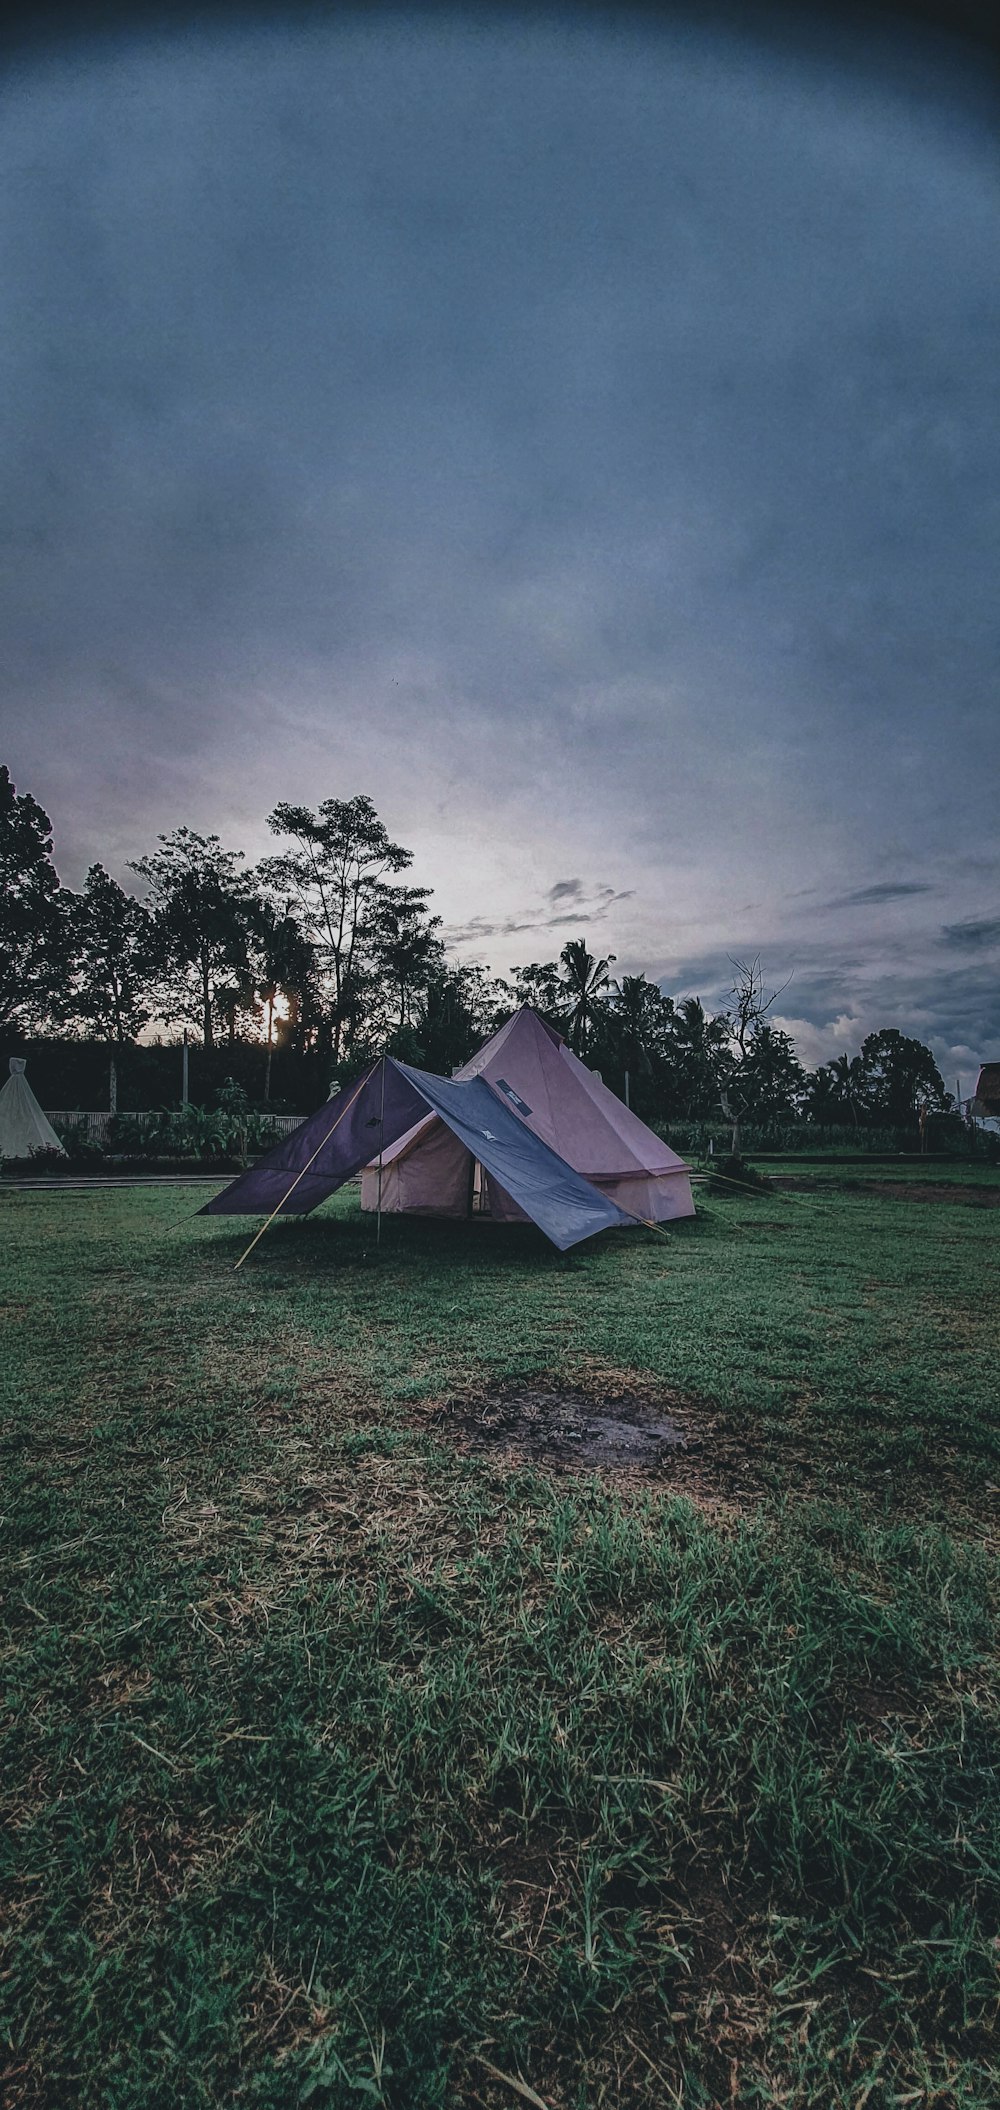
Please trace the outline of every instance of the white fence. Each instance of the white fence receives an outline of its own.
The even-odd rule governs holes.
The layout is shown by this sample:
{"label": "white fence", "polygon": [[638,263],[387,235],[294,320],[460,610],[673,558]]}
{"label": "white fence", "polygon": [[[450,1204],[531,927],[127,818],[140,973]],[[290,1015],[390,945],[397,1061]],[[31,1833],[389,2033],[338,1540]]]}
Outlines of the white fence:
{"label": "white fence", "polygon": [[[72,1111],[47,1111],[47,1117],[54,1126],[82,1130],[89,1140],[102,1143],[107,1141],[110,1125],[113,1121],[122,1126],[126,1123],[141,1123],[158,1118],[151,1112],[129,1112],[114,1114],[107,1112]],[[300,1125],[305,1116],[276,1114],[264,1116],[277,1137],[287,1135]]]}

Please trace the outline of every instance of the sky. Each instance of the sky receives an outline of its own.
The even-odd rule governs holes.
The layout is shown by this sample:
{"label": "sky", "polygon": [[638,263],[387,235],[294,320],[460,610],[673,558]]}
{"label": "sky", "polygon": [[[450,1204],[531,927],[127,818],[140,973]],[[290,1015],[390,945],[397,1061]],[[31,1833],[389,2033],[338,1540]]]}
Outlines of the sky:
{"label": "sky", "polygon": [[456,956],[495,969],[554,957],[570,936],[677,994],[723,1003],[736,958],[760,954],[783,1021],[811,1065],[892,1024],[932,1045],[950,1089],[1000,1052],[1000,850],[996,830],[1000,428],[1000,208],[995,97],[979,52],[901,21],[869,29],[790,10],[782,18],[524,13],[225,16],[26,47],[9,60],[0,91],[0,625],[0,758],[51,814],[62,880],[76,886],[97,858],[121,879],[160,833],[188,824],[256,857],[275,847],[265,820],[274,803],[368,794],[433,897]]}

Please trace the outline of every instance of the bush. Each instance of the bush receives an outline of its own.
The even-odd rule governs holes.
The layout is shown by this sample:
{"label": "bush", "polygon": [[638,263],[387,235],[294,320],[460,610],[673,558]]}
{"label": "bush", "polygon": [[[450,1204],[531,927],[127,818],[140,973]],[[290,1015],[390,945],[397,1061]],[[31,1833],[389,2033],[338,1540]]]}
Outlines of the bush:
{"label": "bush", "polygon": [[269,1149],[278,1135],[270,1116],[249,1112],[189,1105],[178,1110],[165,1109],[146,1122],[129,1121],[113,1128],[112,1148],[134,1157],[194,1157],[207,1162],[233,1158],[242,1159]]}
{"label": "bush", "polygon": [[55,1124],[68,1156],[57,1161],[64,1170],[68,1164],[84,1168],[106,1162],[109,1157],[143,1160],[197,1159],[207,1163],[229,1162],[265,1152],[279,1137],[270,1116],[249,1111],[237,1112],[189,1105],[180,1109],[163,1109],[144,1117],[118,1113],[109,1121],[104,1142],[91,1138],[73,1123]]}
{"label": "bush", "polygon": [[63,1170],[66,1164],[66,1159],[62,1152],[50,1146],[34,1149],[27,1157],[0,1159],[0,1168],[3,1172],[23,1176],[37,1175],[44,1176],[52,1171]]}
{"label": "bush", "polygon": [[712,1155],[704,1161],[711,1175],[709,1191],[714,1195],[734,1196],[741,1192],[761,1194],[771,1191],[772,1183],[768,1177],[761,1173],[741,1156],[730,1154],[723,1156]]}
{"label": "bush", "polygon": [[[852,1155],[869,1154],[893,1155],[919,1152],[919,1133],[915,1122],[912,1128],[821,1124],[789,1119],[768,1122],[740,1121],[740,1146],[749,1152],[764,1151],[779,1154],[815,1153]],[[731,1149],[732,1124],[718,1120],[653,1119],[651,1127],[683,1155],[703,1155],[712,1141],[717,1152]],[[928,1155],[936,1151],[990,1158],[995,1154],[990,1140],[981,1131],[974,1139],[965,1123],[953,1115],[931,1115],[927,1126]]]}

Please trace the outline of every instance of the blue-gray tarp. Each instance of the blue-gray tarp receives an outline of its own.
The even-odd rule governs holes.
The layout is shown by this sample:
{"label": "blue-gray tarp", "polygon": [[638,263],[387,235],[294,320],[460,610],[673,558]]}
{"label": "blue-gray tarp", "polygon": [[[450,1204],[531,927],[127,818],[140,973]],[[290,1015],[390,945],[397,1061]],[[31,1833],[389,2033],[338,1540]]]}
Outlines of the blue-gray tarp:
{"label": "blue-gray tarp", "polygon": [[562,1251],[605,1227],[634,1225],[634,1220],[563,1160],[529,1128],[487,1081],[478,1077],[464,1081],[446,1080],[399,1064],[394,1065],[513,1200]]}
{"label": "blue-gray tarp", "polygon": [[634,1221],[534,1134],[486,1081],[478,1077],[463,1081],[444,1079],[387,1058],[374,1066],[350,1091],[324,1105],[258,1163],[205,1205],[205,1214],[307,1214],[423,1117],[432,1109],[514,1201],[561,1251],[603,1229]]}

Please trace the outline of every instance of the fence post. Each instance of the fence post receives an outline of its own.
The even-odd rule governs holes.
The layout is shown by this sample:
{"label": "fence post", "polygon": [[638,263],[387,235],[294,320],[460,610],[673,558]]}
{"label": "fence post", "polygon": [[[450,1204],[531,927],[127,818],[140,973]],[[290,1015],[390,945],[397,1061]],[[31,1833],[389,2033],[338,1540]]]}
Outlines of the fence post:
{"label": "fence post", "polygon": [[183,1034],[182,1065],[182,1106],[187,1106],[189,1097],[189,1063],[188,1032],[185,1027]]}
{"label": "fence post", "polygon": [[114,1116],[117,1112],[117,1072],[115,1059],[113,1055],[110,1059],[109,1074],[109,1113]]}

